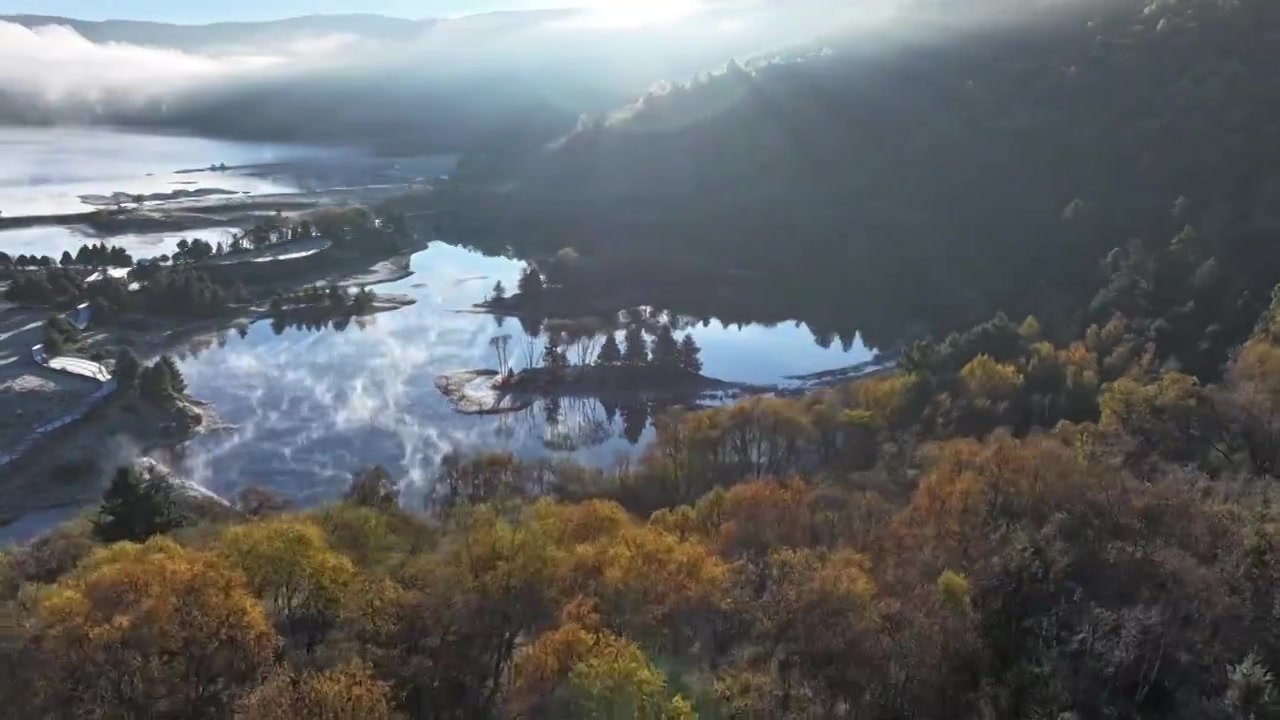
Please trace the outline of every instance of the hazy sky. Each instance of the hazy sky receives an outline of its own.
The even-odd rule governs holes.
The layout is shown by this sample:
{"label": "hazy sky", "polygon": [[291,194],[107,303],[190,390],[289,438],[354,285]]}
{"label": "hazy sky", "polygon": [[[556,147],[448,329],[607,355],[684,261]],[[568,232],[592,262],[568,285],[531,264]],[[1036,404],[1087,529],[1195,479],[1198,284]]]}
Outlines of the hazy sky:
{"label": "hazy sky", "polygon": [[576,3],[571,0],[237,0],[196,1],[191,0],[0,0],[0,14],[28,14],[55,15],[94,20],[113,18],[189,23],[234,20],[260,20],[318,13],[378,13],[413,18],[463,15],[498,10],[602,4],[597,0]]}

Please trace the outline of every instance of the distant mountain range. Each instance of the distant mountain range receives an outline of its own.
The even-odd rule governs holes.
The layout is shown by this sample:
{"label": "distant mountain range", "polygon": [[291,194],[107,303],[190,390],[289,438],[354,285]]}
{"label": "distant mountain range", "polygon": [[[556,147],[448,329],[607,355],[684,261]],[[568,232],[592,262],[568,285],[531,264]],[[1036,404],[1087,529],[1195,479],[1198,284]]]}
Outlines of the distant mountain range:
{"label": "distant mountain range", "polygon": [[410,40],[443,23],[469,23],[483,18],[487,24],[499,19],[505,24],[539,23],[579,12],[571,10],[540,10],[483,14],[455,19],[427,19],[415,20],[370,14],[311,15],[272,21],[246,22],[223,22],[207,24],[185,24],[124,20],[90,21],[66,17],[26,14],[0,15],[0,20],[32,28],[53,25],[69,27],[87,39],[97,43],[110,42],[179,49],[190,52],[207,52],[229,47],[240,47],[275,41],[282,37],[337,35],[352,35],[369,39],[392,41]]}
{"label": "distant mountain range", "polygon": [[99,43],[113,42],[180,49],[195,52],[251,43],[285,35],[313,35],[348,34],[383,39],[408,39],[433,24],[434,20],[416,21],[369,14],[307,16],[267,22],[227,22],[197,25],[189,25],[127,20],[89,21],[64,17],[25,14],[0,16],[0,21],[15,23],[30,28],[53,25],[69,27],[87,39]]}
{"label": "distant mountain range", "polygon": [[[463,152],[535,146],[571,131],[582,114],[601,115],[641,95],[656,83],[687,77],[828,31],[834,16],[823,0],[794,0],[786,5],[767,0],[708,4],[709,9],[679,23],[621,27],[577,21],[587,10],[548,10],[490,13],[451,19],[410,20],[370,14],[308,16],[269,22],[234,22],[194,25],[130,21],[87,21],[55,16],[23,15],[0,16],[0,21],[32,28],[62,25],[93,43],[180,51],[196,57],[174,60],[172,77],[164,73],[167,59],[121,47],[105,53],[58,32],[31,38],[11,35],[0,51],[0,122],[27,124],[64,123],[126,126],[240,139],[373,146],[388,152]],[[261,69],[245,70],[261,58]]]}

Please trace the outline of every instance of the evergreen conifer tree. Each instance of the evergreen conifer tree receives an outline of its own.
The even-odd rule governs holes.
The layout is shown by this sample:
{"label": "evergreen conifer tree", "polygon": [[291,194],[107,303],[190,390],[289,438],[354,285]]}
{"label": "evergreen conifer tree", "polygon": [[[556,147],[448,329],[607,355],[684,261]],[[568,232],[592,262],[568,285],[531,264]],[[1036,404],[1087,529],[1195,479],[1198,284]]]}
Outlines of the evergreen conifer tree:
{"label": "evergreen conifer tree", "polygon": [[637,324],[627,327],[624,339],[623,362],[628,365],[638,366],[647,364],[649,360],[649,354],[642,327]]}
{"label": "evergreen conifer tree", "polygon": [[652,342],[651,361],[654,366],[672,369],[680,367],[680,347],[674,336],[672,328],[669,324],[663,324]]}
{"label": "evergreen conifer tree", "polygon": [[694,340],[691,334],[686,333],[681,341],[678,352],[679,365],[683,370],[693,373],[701,373],[703,366],[700,356],[701,350]]}
{"label": "evergreen conifer tree", "polygon": [[123,467],[118,469],[104,497],[97,518],[93,520],[93,532],[96,538],[105,543],[126,541],[133,542],[143,542],[154,535],[168,532],[182,525],[181,519],[174,509],[170,490],[160,483],[144,481],[133,469]]}
{"label": "evergreen conifer tree", "polygon": [[616,365],[622,363],[622,352],[615,335],[612,333],[608,333],[596,359],[596,365],[601,366]]}

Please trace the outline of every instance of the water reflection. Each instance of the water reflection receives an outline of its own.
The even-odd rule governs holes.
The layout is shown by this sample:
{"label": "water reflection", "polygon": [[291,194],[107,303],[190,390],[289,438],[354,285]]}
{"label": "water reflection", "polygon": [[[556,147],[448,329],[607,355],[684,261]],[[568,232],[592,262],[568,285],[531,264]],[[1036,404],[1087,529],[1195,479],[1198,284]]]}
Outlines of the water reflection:
{"label": "water reflection", "polygon": [[[450,450],[504,449],[524,458],[571,455],[583,463],[610,465],[621,455],[631,454],[648,439],[653,409],[644,403],[618,404],[587,398],[566,398],[537,404],[521,412],[498,416],[466,416],[455,413],[434,386],[437,375],[462,370],[497,366],[492,337],[510,334],[507,360],[516,370],[538,363],[545,351],[546,323],[520,321],[520,329],[469,310],[498,281],[514,287],[522,265],[504,258],[490,258],[438,243],[412,260],[416,276],[375,290],[413,295],[416,305],[348,323],[267,322],[234,329],[205,344],[189,347],[179,363],[195,396],[210,402],[234,429],[198,438],[187,449],[181,467],[194,479],[227,498],[250,484],[276,489],[303,504],[334,498],[344,490],[352,469],[382,463],[409,483],[411,496],[434,478],[440,458]],[[849,351],[820,347],[804,325],[726,327],[702,318],[670,318],[656,310],[642,309],[624,320],[669,321],[696,334],[706,375],[737,382],[772,383],[785,376],[849,365],[867,359],[871,354],[855,342]],[[571,361],[590,360],[599,347],[597,343],[565,347]]]}
{"label": "water reflection", "polygon": [[323,157],[334,154],[331,150],[274,144],[234,142],[166,135],[151,135],[96,129],[6,127],[0,133],[0,144],[6,161],[0,165],[0,209],[8,216],[83,212],[94,208],[82,202],[81,195],[108,195],[115,192],[144,194],[202,187],[218,187],[237,192],[267,193],[292,191],[294,186],[271,178],[239,173],[176,173],[182,169],[206,167],[216,163],[238,165]]}
{"label": "water reflection", "polygon": [[79,226],[55,226],[51,227],[33,227],[0,231],[0,250],[14,257],[23,254],[59,258],[64,251],[69,252],[74,256],[82,246],[101,243],[124,248],[136,260],[172,255],[177,251],[181,240],[203,239],[213,244],[226,241],[239,229],[231,227],[216,227],[180,232],[126,234],[100,237],[87,228]]}

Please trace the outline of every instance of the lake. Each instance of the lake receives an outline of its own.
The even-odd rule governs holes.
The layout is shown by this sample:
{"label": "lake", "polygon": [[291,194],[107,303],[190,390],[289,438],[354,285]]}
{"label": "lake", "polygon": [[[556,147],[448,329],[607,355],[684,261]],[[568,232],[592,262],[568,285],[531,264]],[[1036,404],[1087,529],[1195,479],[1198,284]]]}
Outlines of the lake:
{"label": "lake", "polygon": [[[227,332],[179,355],[192,395],[211,403],[234,429],[196,438],[175,462],[187,476],[226,498],[251,484],[272,489],[303,505],[332,499],[343,493],[353,470],[383,464],[406,481],[409,504],[425,493],[441,456],[449,450],[510,450],[524,457],[562,456],[604,466],[644,445],[651,432],[645,407],[607,407],[594,400],[569,400],[508,415],[480,417],[455,414],[433,383],[445,372],[497,366],[489,341],[494,335],[510,333],[517,369],[526,353],[540,354],[542,339],[526,340],[519,323],[467,311],[499,281],[514,289],[522,264],[438,242],[412,258],[413,278],[376,288],[379,292],[412,294],[418,304],[349,325],[344,331],[274,328],[269,322]],[[92,130],[0,128],[0,211],[7,216],[83,212],[90,209],[78,196],[162,192],[183,188],[217,187],[255,194],[412,182],[450,173],[454,158],[375,159],[349,151]],[[860,342],[820,346],[803,324],[727,327],[713,321],[688,327],[701,347],[705,375],[735,382],[773,384],[788,376],[853,365],[872,355]],[[96,239],[79,227],[38,227],[0,232],[0,252],[57,256]],[[220,240],[231,228],[211,228],[192,232],[113,236],[106,243],[122,245],[138,258],[172,253],[180,237]],[[20,540],[40,532],[75,509],[34,514],[0,532],[0,539]],[[269,164],[269,170],[198,171],[223,163],[232,166]]]}
{"label": "lake", "polygon": [[[376,288],[378,292],[411,294],[418,304],[336,330],[308,331],[257,323],[244,332],[230,331],[201,351],[188,354],[179,363],[194,396],[215,404],[222,418],[237,429],[195,439],[180,466],[189,477],[227,498],[250,484],[271,488],[305,504],[335,498],[345,489],[353,470],[375,464],[384,465],[406,481],[411,499],[425,492],[440,457],[450,450],[507,449],[523,457],[560,456],[605,466],[649,437],[644,408],[608,408],[593,400],[564,400],[549,419],[545,405],[503,416],[466,416],[455,413],[433,384],[438,374],[498,365],[488,341],[496,335],[511,333],[516,367],[522,367],[524,334],[517,322],[466,312],[499,281],[514,288],[523,264],[508,259],[488,257],[439,242],[412,258],[413,278]],[[731,381],[771,385],[791,376],[855,364],[871,358],[864,346],[821,348],[804,325],[726,327],[713,322],[688,328],[702,348],[705,375]],[[541,340],[530,351],[540,355]]]}
{"label": "lake", "polygon": [[231,142],[180,136],[150,135],[94,129],[0,127],[0,210],[6,217],[86,212],[95,208],[82,202],[80,195],[110,195],[116,192],[143,194],[213,186],[237,192],[266,193],[287,192],[297,188],[294,184],[276,178],[244,173],[203,171],[182,173],[224,163],[228,166],[271,164],[333,156],[336,151],[302,146]]}

